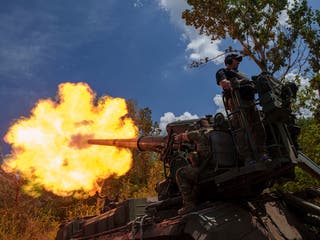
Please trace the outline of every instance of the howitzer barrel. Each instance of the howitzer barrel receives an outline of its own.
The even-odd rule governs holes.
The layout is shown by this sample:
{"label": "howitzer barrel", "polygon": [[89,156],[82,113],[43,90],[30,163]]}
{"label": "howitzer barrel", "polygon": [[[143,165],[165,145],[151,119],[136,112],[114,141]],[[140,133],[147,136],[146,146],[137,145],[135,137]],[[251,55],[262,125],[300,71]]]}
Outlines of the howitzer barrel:
{"label": "howitzer barrel", "polygon": [[145,136],[145,137],[126,139],[90,139],[88,140],[88,144],[98,145],[113,146],[117,147],[124,148],[136,149],[142,151],[147,151],[160,152],[166,147],[167,137],[161,136]]}

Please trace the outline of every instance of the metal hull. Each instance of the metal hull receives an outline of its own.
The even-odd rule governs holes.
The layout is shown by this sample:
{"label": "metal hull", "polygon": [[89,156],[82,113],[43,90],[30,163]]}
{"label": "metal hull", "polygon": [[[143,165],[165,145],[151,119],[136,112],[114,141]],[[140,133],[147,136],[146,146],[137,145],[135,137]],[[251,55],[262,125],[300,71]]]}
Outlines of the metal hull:
{"label": "metal hull", "polygon": [[[102,240],[106,239],[111,240],[148,239],[184,239],[207,240],[252,240],[277,239],[281,240],[294,239],[317,239],[316,236],[309,232],[304,227],[304,223],[290,211],[283,197],[272,194],[264,194],[250,201],[224,202],[220,201],[216,202],[210,202],[200,205],[198,210],[182,216],[176,215],[177,209],[168,210],[161,218],[161,212],[152,215],[145,215],[128,222],[122,226],[106,230],[108,222],[104,216],[114,217],[113,213],[117,210],[112,210],[102,215],[80,220],[74,220],[79,222],[79,228],[74,232],[67,230],[72,222],[66,224],[61,226],[56,239],[59,240],[65,240],[69,239],[78,240],[91,239]],[[171,214],[172,218],[165,218]]]}

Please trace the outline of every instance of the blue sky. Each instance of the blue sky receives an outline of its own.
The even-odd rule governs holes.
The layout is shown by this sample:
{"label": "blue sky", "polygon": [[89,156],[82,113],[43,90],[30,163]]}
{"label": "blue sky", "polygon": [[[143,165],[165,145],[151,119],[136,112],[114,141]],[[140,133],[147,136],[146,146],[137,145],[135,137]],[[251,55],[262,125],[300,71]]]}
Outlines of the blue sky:
{"label": "blue sky", "polygon": [[[87,82],[97,94],[136,100],[140,107],[151,107],[153,120],[160,122],[160,117],[177,118],[182,116],[214,114],[219,109],[212,99],[221,92],[215,82],[215,72],[223,66],[221,59],[196,69],[188,69],[188,64],[197,57],[215,56],[228,46],[224,41],[211,44],[209,40],[203,36],[199,36],[193,28],[185,26],[180,14],[187,6],[183,0],[120,0],[56,0],[52,1],[36,0],[2,0],[0,11],[0,95],[1,112],[0,117],[0,133],[1,141],[11,123],[22,116],[27,116],[34,105],[41,98],[55,98],[58,84],[64,82]],[[260,73],[250,60],[244,60],[241,69],[251,75]],[[312,3],[319,5],[318,0],[313,0]]]}

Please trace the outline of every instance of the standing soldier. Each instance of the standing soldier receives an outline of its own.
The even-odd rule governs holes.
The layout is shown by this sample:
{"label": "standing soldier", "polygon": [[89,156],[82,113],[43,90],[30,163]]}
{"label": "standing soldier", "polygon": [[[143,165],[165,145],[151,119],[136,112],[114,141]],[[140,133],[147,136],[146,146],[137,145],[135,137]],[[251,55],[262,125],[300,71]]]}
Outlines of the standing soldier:
{"label": "standing soldier", "polygon": [[[240,159],[244,162],[245,165],[253,165],[256,161],[257,158],[263,161],[271,161],[266,150],[266,140],[265,131],[261,121],[260,116],[255,104],[254,99],[255,90],[252,82],[248,79],[246,75],[238,71],[238,67],[243,57],[236,54],[231,54],[226,56],[225,61],[225,67],[217,71],[216,76],[217,83],[223,90],[223,98],[227,112],[231,113],[230,116],[235,139]],[[239,99],[235,99],[234,86],[238,87],[239,95]],[[241,118],[241,113],[244,113]],[[245,124],[246,121],[249,124]],[[245,119],[240,119],[244,117]]]}

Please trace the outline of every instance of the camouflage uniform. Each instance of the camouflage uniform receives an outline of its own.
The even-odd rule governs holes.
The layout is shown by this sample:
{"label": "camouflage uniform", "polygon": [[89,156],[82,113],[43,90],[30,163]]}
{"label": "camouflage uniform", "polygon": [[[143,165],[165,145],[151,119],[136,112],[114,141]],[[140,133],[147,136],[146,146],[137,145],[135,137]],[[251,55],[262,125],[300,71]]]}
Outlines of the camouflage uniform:
{"label": "camouflage uniform", "polygon": [[[266,154],[266,139],[265,130],[260,120],[260,117],[257,109],[254,104],[252,107],[252,101],[246,101],[242,100],[243,108],[248,123],[247,130],[241,122],[239,114],[236,114],[233,118],[231,122],[233,129],[241,129],[234,134],[235,140],[237,144],[238,153],[241,160],[246,164],[254,159],[253,152],[251,151],[255,150],[260,158]],[[250,136],[255,146],[251,146],[249,139],[249,135]],[[256,149],[252,149],[252,147],[256,147]]]}
{"label": "camouflage uniform", "polygon": [[179,169],[176,174],[176,181],[179,187],[183,201],[183,208],[179,210],[179,214],[182,214],[192,210],[195,206],[196,198],[196,189],[195,187],[198,181],[199,173],[203,174],[207,169],[214,169],[215,165],[211,162],[210,145],[208,134],[211,130],[200,130],[184,133],[184,140],[189,141],[195,143],[196,147],[196,151],[190,154],[190,159],[191,165],[188,165]]}

